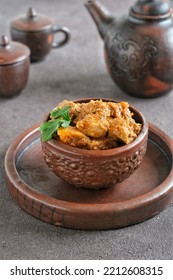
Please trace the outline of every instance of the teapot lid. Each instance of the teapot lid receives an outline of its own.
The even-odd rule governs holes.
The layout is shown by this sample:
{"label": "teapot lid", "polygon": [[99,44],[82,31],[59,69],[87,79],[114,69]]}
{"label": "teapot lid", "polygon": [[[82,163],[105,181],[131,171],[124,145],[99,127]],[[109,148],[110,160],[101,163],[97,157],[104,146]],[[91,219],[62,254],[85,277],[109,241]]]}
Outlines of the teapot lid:
{"label": "teapot lid", "polygon": [[30,55],[30,50],[28,47],[21,43],[12,41],[10,42],[9,43],[8,37],[3,35],[0,39],[0,66],[8,65],[16,63],[22,61]]}
{"label": "teapot lid", "polygon": [[130,15],[136,18],[148,20],[156,20],[165,19],[171,16],[172,12],[171,5],[169,0],[139,0],[131,7],[130,11]]}
{"label": "teapot lid", "polygon": [[29,32],[42,31],[49,29],[50,29],[53,23],[53,21],[49,16],[37,13],[35,9],[33,8],[29,8],[26,15],[25,16],[21,16],[15,19],[11,22],[11,27],[12,27],[18,30],[23,31]]}

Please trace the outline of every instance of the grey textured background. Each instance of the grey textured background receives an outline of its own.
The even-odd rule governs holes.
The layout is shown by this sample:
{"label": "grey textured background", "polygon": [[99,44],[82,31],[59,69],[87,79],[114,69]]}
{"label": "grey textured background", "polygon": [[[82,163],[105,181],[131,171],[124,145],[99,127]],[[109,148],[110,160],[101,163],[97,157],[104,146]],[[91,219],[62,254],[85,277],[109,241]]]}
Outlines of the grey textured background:
{"label": "grey textured background", "polygon": [[[9,195],[4,179],[4,156],[9,145],[17,136],[27,128],[39,122],[44,114],[58,103],[64,99],[71,99],[83,97],[107,97],[127,101],[138,108],[147,116],[148,120],[156,125],[173,138],[173,92],[160,98],[150,100],[138,99],[128,96],[116,87],[107,73],[103,57],[103,43],[98,34],[95,26],[84,6],[84,0],[52,0],[48,1],[44,0],[0,0],[0,35],[5,34],[9,36],[9,26],[11,19],[20,14],[24,14],[30,6],[35,7],[38,12],[47,14],[54,18],[56,23],[69,27],[72,34],[71,42],[66,46],[57,50],[53,50],[43,63],[31,64],[29,80],[26,88],[20,95],[12,99],[0,99],[0,259],[173,259],[173,204],[154,218],[139,224],[121,229],[104,231],[84,231],[59,228],[41,221],[27,214],[16,205]],[[125,13],[134,1],[101,0],[117,17]]]}

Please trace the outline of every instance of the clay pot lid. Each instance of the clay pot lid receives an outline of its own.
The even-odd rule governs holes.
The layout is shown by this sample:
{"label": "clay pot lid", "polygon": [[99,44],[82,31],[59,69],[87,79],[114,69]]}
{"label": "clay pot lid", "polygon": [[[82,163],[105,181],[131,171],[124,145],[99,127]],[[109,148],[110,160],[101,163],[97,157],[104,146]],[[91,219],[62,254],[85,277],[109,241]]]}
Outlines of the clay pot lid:
{"label": "clay pot lid", "polygon": [[172,12],[170,1],[166,0],[139,0],[131,7],[130,11],[130,15],[136,18],[148,20],[158,20],[167,18],[171,16]]}
{"label": "clay pot lid", "polygon": [[22,61],[30,55],[30,50],[28,47],[21,43],[13,41],[9,41],[7,36],[5,36],[3,35],[0,39],[0,66],[2,66],[16,63]]}
{"label": "clay pot lid", "polygon": [[29,32],[44,31],[51,28],[53,21],[51,18],[46,15],[41,14],[37,13],[35,9],[30,7],[26,15],[24,16],[19,17],[15,19],[11,22],[11,27],[21,31]]}

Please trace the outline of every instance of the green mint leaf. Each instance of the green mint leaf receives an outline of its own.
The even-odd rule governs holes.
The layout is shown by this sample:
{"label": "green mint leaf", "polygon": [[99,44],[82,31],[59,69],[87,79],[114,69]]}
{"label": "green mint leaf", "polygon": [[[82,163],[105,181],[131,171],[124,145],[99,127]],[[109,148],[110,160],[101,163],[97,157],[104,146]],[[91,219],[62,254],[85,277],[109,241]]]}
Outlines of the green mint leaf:
{"label": "green mint leaf", "polygon": [[54,134],[60,126],[67,128],[70,124],[71,120],[69,114],[70,106],[66,106],[62,108],[58,108],[52,111],[50,114],[54,119],[46,122],[42,125],[41,125],[39,129],[42,133],[42,140],[44,141],[48,141],[52,139]]}
{"label": "green mint leaf", "polygon": [[49,121],[43,124],[40,128],[40,129],[42,133],[42,140],[45,141],[50,141],[48,140],[52,139],[53,135],[60,126],[62,122],[63,121],[56,119],[58,120],[50,121]]}
{"label": "green mint leaf", "polygon": [[56,119],[58,118],[62,118],[62,119],[70,121],[68,120],[70,120],[69,113],[70,106],[66,106],[62,108],[58,108],[54,110],[51,112],[51,116]]}
{"label": "green mint leaf", "polygon": [[61,125],[62,127],[67,128],[70,124],[70,119],[69,121],[67,120],[63,120],[63,121]]}

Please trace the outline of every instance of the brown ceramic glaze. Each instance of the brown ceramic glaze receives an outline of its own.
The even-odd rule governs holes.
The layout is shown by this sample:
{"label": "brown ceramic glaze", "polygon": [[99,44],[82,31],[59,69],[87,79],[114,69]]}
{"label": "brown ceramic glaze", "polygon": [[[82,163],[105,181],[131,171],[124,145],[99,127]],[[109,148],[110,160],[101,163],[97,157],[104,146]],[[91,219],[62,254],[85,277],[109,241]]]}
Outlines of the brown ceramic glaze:
{"label": "brown ceramic glaze", "polygon": [[29,74],[30,58],[30,52],[29,48],[22,44],[17,42],[12,42],[14,41],[9,42],[8,38],[6,36],[2,36],[1,38],[0,47],[0,96],[3,97],[11,97],[20,93],[25,87],[27,83]]}
{"label": "brown ceramic glaze", "polygon": [[[132,143],[116,148],[98,151],[75,148],[53,139],[49,141],[42,142],[44,157],[50,169],[58,176],[65,181],[77,187],[93,189],[105,188],[109,187],[113,184],[121,182],[132,174],[139,166],[145,154],[147,146],[148,126],[146,119],[138,110],[131,106],[130,109],[134,114],[134,119],[142,124],[142,128],[141,132],[138,136]],[[89,102],[90,99],[81,99],[74,102]],[[43,124],[49,118],[50,112],[43,118]],[[101,99],[104,101],[109,101],[116,102],[115,100]]]}
{"label": "brown ceramic glaze", "polygon": [[44,160],[40,140],[40,131],[38,131],[38,124],[23,132],[10,146],[5,157],[5,163],[6,181],[11,195],[16,203],[24,210],[33,216],[37,218],[55,225],[69,228],[93,230],[112,229],[126,226],[141,222],[158,214],[173,200],[173,144],[169,137],[153,125],[149,125],[149,134],[147,152],[139,168],[127,179],[120,183],[105,189],[97,190],[82,189],[76,188],[63,181],[51,172]]}
{"label": "brown ceramic glaze", "polygon": [[108,71],[115,82],[121,89],[127,93],[136,97],[150,98],[159,96],[167,92],[172,89],[173,81],[173,35],[173,22],[172,11],[170,1],[158,0],[138,0],[130,9],[129,14],[119,19],[114,18],[98,1],[88,1],[86,5],[97,26],[101,36],[103,38],[105,45],[104,51],[105,59]]}
{"label": "brown ceramic glaze", "polygon": [[[34,62],[43,60],[49,53],[52,48],[58,48],[64,45],[69,41],[70,37],[70,31],[65,27],[61,27],[54,24],[52,19],[45,15],[39,14],[32,8],[30,8],[26,16],[23,16],[13,20],[10,27],[11,33],[13,40],[18,41],[26,45],[30,48],[31,52],[31,61]],[[63,33],[64,37],[63,39],[56,42],[54,39],[54,33]]]}

